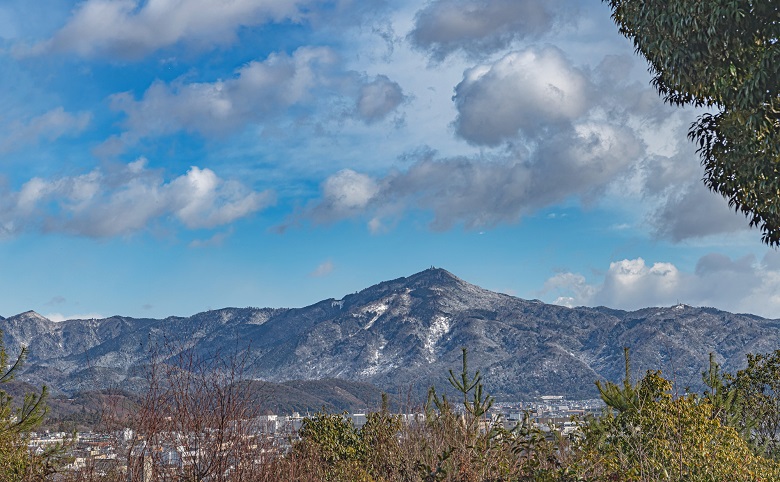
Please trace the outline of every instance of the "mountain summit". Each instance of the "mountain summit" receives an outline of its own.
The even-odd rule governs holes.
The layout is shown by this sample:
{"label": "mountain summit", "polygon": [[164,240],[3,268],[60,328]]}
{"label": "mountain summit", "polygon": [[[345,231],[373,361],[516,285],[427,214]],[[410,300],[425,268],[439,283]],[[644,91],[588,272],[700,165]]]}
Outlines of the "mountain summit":
{"label": "mountain summit", "polygon": [[459,366],[461,347],[469,347],[471,368],[481,370],[490,393],[504,399],[521,399],[547,393],[586,398],[595,395],[595,379],[619,380],[623,375],[622,347],[631,346],[633,366],[636,370],[661,369],[685,386],[698,387],[710,352],[714,352],[727,371],[742,367],[746,353],[768,352],[780,346],[780,321],[682,305],[629,312],[604,308],[568,308],[492,292],[463,281],[444,269],[432,268],[410,276],[376,284],[357,293],[296,309],[227,308],[200,313],[188,318],[138,319],[117,316],[104,319],[51,322],[32,311],[0,320],[7,347],[13,354],[24,344],[31,350],[22,379],[66,392],[115,386],[143,387],[143,368],[152,352],[190,350],[203,354],[249,349],[250,354],[246,374],[251,377],[271,381],[336,378],[368,382],[395,393],[422,392],[430,385],[445,386],[448,370]]}

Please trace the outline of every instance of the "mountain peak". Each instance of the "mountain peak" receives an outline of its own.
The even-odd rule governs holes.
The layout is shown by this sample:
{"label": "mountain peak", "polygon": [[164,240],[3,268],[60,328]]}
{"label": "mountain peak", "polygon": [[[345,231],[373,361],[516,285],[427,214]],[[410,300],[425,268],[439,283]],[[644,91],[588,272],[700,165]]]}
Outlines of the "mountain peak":
{"label": "mountain peak", "polygon": [[407,280],[413,282],[418,282],[422,281],[437,284],[443,284],[448,285],[457,282],[463,282],[462,280],[450,272],[442,268],[437,268],[431,265],[431,267],[408,277]]}
{"label": "mountain peak", "polygon": [[27,321],[25,320],[49,321],[49,319],[32,310],[30,310],[17,315],[15,317]]}

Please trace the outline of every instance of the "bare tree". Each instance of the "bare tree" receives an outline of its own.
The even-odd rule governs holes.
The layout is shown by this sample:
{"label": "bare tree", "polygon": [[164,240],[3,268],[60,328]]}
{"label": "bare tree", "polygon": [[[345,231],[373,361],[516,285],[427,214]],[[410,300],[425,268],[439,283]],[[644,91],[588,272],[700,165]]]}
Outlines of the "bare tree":
{"label": "bare tree", "polygon": [[[214,353],[204,355],[189,349],[183,349],[167,344],[150,354],[146,377],[147,389],[133,410],[113,410],[109,407],[105,412],[104,427],[116,434],[117,445],[124,448],[123,460],[126,467],[120,479],[129,482],[204,481],[228,482],[242,480],[255,480],[264,466],[264,440],[258,432],[257,418],[262,394],[257,383],[245,379],[245,371],[250,350],[237,350],[230,354]],[[106,480],[95,477],[81,480]],[[120,480],[115,474],[111,480]]]}

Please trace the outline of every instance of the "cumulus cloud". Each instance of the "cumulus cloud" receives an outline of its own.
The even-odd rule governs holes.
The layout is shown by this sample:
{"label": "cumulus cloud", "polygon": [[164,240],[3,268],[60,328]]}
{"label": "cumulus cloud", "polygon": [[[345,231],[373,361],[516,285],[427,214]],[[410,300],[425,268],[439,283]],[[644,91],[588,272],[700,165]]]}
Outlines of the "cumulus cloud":
{"label": "cumulus cloud", "polygon": [[532,49],[510,53],[494,63],[477,66],[466,71],[463,80],[456,86],[454,100],[459,115],[455,123],[457,134],[472,143],[493,146],[521,134],[533,137],[551,129],[560,129],[582,116],[592,105],[590,92],[593,88],[583,72],[573,67],[560,50],[550,47],[542,50]]}
{"label": "cumulus cloud", "polygon": [[[539,209],[575,196],[588,204],[611,185],[632,174],[634,164],[647,153],[643,138],[625,121],[631,115],[617,103],[609,104],[610,115],[596,108],[593,93],[603,89],[590,74],[573,67],[558,49],[546,48],[511,53],[493,63],[475,67],[465,72],[463,81],[457,86],[454,101],[459,113],[455,125],[458,134],[473,143],[490,146],[505,144],[503,152],[493,151],[477,157],[456,157],[437,159],[426,150],[405,170],[395,170],[380,176],[371,176],[350,170],[336,173],[323,183],[321,199],[311,204],[303,215],[317,222],[327,222],[350,217],[367,217],[371,232],[381,232],[406,212],[418,210],[432,212],[432,229],[443,230],[461,224],[469,230],[513,222]],[[616,90],[626,87],[612,82],[611,89]]]}
{"label": "cumulus cloud", "polygon": [[587,283],[586,279],[583,275],[573,273],[566,272],[557,274],[546,281],[541,291],[543,294],[551,292],[559,294],[552,303],[569,307],[574,307],[577,303],[582,304],[580,300],[586,299],[591,299],[595,293],[596,289]]}
{"label": "cumulus cloud", "polygon": [[561,11],[560,1],[554,0],[435,0],[419,11],[416,16],[414,29],[409,33],[409,38],[414,46],[430,53],[433,59],[439,61],[456,51],[462,51],[471,56],[478,56],[498,51],[507,47],[514,41],[526,38],[537,38],[551,29],[556,19],[555,12]]}
{"label": "cumulus cloud", "polygon": [[17,191],[0,191],[0,236],[12,236],[32,230],[58,232],[91,237],[106,237],[131,234],[144,229],[156,221],[171,218],[190,229],[211,228],[227,224],[256,212],[273,203],[274,195],[269,191],[255,192],[238,182],[219,178],[213,171],[192,166],[187,173],[167,182],[160,172],[147,168],[145,159],[139,160],[114,170],[96,169],[86,174],[49,179],[35,178],[28,181]]}
{"label": "cumulus cloud", "polygon": [[400,86],[385,76],[378,76],[374,81],[364,84],[361,88],[357,99],[356,108],[358,116],[368,123],[372,123],[381,120],[398,107],[403,102],[405,97]]}
{"label": "cumulus cloud", "polygon": [[614,308],[632,310],[650,306],[669,306],[680,302],[696,306],[710,306],[734,312],[746,312],[774,318],[780,310],[780,295],[775,291],[780,279],[780,254],[770,250],[760,262],[752,255],[734,259],[719,253],[709,253],[699,259],[693,272],[682,271],[673,264],[666,262],[647,263],[643,258],[628,259],[612,262],[600,283],[588,284],[580,273],[559,273],[548,280],[540,293],[555,297],[555,302],[566,306],[587,305],[593,306],[602,305]]}
{"label": "cumulus cloud", "polygon": [[520,160],[521,154],[492,161],[465,158],[421,159],[404,171],[395,171],[377,178],[347,170],[334,174],[323,183],[321,199],[308,207],[304,216],[319,223],[363,215],[370,216],[369,227],[374,233],[385,227],[381,219],[397,217],[408,211],[423,210],[433,212],[432,229],[443,230],[462,223],[467,229],[491,227],[504,222],[512,223],[529,213],[572,196],[588,199],[614,181],[637,154],[638,141],[631,134],[606,124],[592,123],[552,136],[529,158]]}
{"label": "cumulus cloud", "polygon": [[273,54],[263,61],[253,61],[238,69],[234,78],[208,83],[187,83],[181,80],[168,84],[158,81],[148,88],[140,100],[136,100],[130,92],[113,95],[111,99],[112,108],[126,113],[125,125],[135,136],[161,135],[168,134],[181,130],[209,135],[215,135],[228,133],[249,122],[277,116],[291,106],[310,99],[314,87],[324,87],[331,83],[331,71],[339,62],[337,54],[329,48],[305,48],[297,49],[292,55],[282,54]]}
{"label": "cumulus cloud", "polygon": [[359,173],[349,169],[344,169],[325,180],[321,187],[322,195],[322,202],[312,209],[312,215],[321,221],[331,221],[345,218],[360,214],[378,193],[379,189],[377,182],[368,175]]}
{"label": "cumulus cloud", "polygon": [[729,210],[725,202],[702,186],[695,148],[685,138],[690,115],[665,106],[651,87],[625,78],[633,60],[624,56],[607,56],[595,67],[577,68],[558,48],[550,47],[524,49],[465,71],[452,99],[458,112],[453,126],[457,135],[473,144],[488,148],[475,156],[437,158],[429,149],[407,157],[408,167],[373,176],[345,169],[323,181],[320,198],[310,203],[299,216],[318,222],[331,222],[347,218],[363,218],[372,234],[386,231],[408,212],[431,213],[431,229],[443,230],[460,225],[468,229],[480,229],[514,222],[538,210],[573,198],[588,206],[606,198],[642,203],[639,228],[674,242],[745,229],[747,221]]}
{"label": "cumulus cloud", "polygon": [[317,2],[313,0],[230,0],[216,2],[209,0],[87,0],[78,4],[68,22],[48,41],[36,48],[40,51],[69,52],[86,57],[106,56],[112,58],[136,59],[162,48],[182,43],[204,49],[236,42],[238,28],[260,25],[268,22],[291,21],[300,21],[304,10]]}
{"label": "cumulus cloud", "polygon": [[[623,56],[607,56],[594,68],[577,68],[555,47],[531,48],[510,53],[492,63],[478,65],[466,71],[453,96],[458,115],[454,123],[456,133],[472,144],[491,147],[508,146],[514,150],[528,148],[533,181],[529,185],[544,187],[533,195],[537,206],[549,205],[569,195],[580,195],[592,188],[609,188],[624,195],[642,198],[648,210],[644,220],[655,237],[676,241],[744,230],[748,226],[743,216],[734,213],[722,198],[707,191],[700,181],[701,171],[694,148],[686,139],[688,117],[664,105],[649,87],[626,80],[625,73],[630,70],[632,60]],[[582,164],[591,168],[583,171]]]}
{"label": "cumulus cloud", "polygon": [[644,306],[664,304],[662,300],[680,299],[680,289],[684,277],[673,264],[664,262],[657,262],[650,266],[646,265],[642,257],[631,260],[626,259],[611,263],[606,275],[601,289],[594,292],[594,302],[612,307],[616,306],[638,308]]}
{"label": "cumulus cloud", "polygon": [[[744,224],[712,196],[704,200],[698,179],[701,174],[694,148],[688,145],[685,134],[691,113],[681,114],[663,103],[649,85],[641,85],[625,75],[635,61],[627,56],[606,56],[594,67],[578,67],[556,47],[522,49],[465,71],[452,99],[457,114],[452,125],[457,136],[483,149],[470,157],[436,157],[435,152],[424,148],[402,158],[404,167],[381,173],[348,169],[337,172],[322,181],[320,195],[292,217],[283,228],[304,218],[323,224],[349,218],[363,219],[372,233],[385,232],[411,211],[431,214],[430,227],[441,231],[456,226],[477,230],[514,222],[536,211],[573,198],[588,206],[605,200],[605,192],[613,202],[642,200],[641,229],[653,232],[657,237],[676,241],[737,229]],[[259,121],[297,103],[300,96],[280,88],[299,71],[306,72],[304,86],[319,84],[311,79],[327,78],[334,90],[354,93],[354,114],[369,124],[387,116],[406,99],[397,84],[385,77],[343,76],[339,60],[327,49],[304,49],[289,56],[274,56],[240,70],[236,78],[213,84],[158,84],[137,101],[123,95],[120,108],[128,114],[127,127],[143,135],[183,129],[208,134],[224,128],[235,129],[242,123]],[[283,73],[271,83],[267,96],[251,79],[264,79],[277,70]],[[160,119],[166,119],[162,127],[154,124]],[[215,113],[225,112],[226,121]],[[693,223],[683,219],[693,215]]]}
{"label": "cumulus cloud", "polygon": [[293,110],[301,114],[311,112],[320,103],[326,103],[342,96],[355,99],[357,116],[368,122],[378,121],[397,107],[404,98],[399,86],[382,75],[370,82],[355,72],[344,70],[341,59],[334,50],[326,47],[301,47],[290,55],[283,53],[272,54],[262,61],[253,61],[238,69],[232,78],[205,83],[189,82],[180,79],[171,83],[157,82],[151,85],[138,101],[130,92],[112,95],[111,107],[126,114],[121,142],[132,143],[143,137],[165,135],[183,131],[209,136],[220,136],[233,133],[250,123],[261,123],[281,118]]}
{"label": "cumulus cloud", "polygon": [[708,190],[701,182],[678,185],[676,192],[669,192],[663,202],[650,216],[650,221],[659,237],[667,238],[677,242],[691,238],[698,238],[710,235],[728,233],[748,230],[749,224],[745,216],[729,207],[727,201],[721,196]]}
{"label": "cumulus cloud", "polygon": [[25,122],[16,121],[5,127],[5,134],[0,135],[0,152],[7,152],[27,144],[33,144],[43,140],[51,142],[61,137],[80,133],[88,126],[91,120],[91,114],[87,112],[68,113],[61,106],[36,117],[31,118]]}
{"label": "cumulus cloud", "polygon": [[159,50],[182,46],[191,50],[204,51],[233,45],[239,41],[241,30],[276,23],[313,25],[320,29],[342,29],[347,26],[366,24],[383,10],[387,0],[124,0],[83,0],[76,5],[66,23],[51,38],[30,47],[17,45],[14,50],[21,55],[32,55],[49,52],[61,53],[65,52],[88,58],[104,57],[112,59],[136,60]]}

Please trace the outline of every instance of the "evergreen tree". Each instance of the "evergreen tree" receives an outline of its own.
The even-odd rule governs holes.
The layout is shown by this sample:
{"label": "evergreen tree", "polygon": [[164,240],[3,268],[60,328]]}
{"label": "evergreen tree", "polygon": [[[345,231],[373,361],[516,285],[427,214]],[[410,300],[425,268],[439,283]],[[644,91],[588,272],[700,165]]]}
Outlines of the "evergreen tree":
{"label": "evergreen tree", "polygon": [[[45,401],[49,392],[44,385],[39,393],[27,393],[20,405],[15,404],[13,398],[4,391],[0,389],[0,479],[7,481],[14,481],[37,480],[51,470],[52,454],[47,452],[43,457],[35,457],[29,452],[26,442],[27,434],[40,425],[48,411]],[[11,382],[25,360],[28,350],[24,346],[14,361],[10,363],[12,359],[6,351],[0,330],[0,384]]]}
{"label": "evergreen tree", "polygon": [[768,455],[776,459],[780,459],[780,349],[772,353],[762,354],[747,354],[747,367],[731,377],[731,384],[738,393],[742,401],[739,408],[739,414],[742,420],[751,421],[750,434],[752,443]]}
{"label": "evergreen tree", "polygon": [[635,384],[630,381],[630,367],[626,349],[626,377],[622,386],[610,382],[597,384],[607,409],[601,418],[583,426],[583,442],[580,462],[584,468],[599,473],[598,480],[651,481],[665,480],[684,481],[759,481],[780,480],[780,466],[773,461],[755,454],[734,427],[721,423],[721,415],[734,407],[738,396],[730,394],[730,389],[722,385],[717,364],[710,364],[710,382],[714,387],[709,396],[700,397],[694,394],[672,395],[672,383],[663,377],[660,371],[648,371],[644,377]]}
{"label": "evergreen tree", "polygon": [[748,416],[744,409],[744,394],[733,384],[729,382],[720,369],[720,365],[716,362],[714,353],[710,353],[708,369],[702,373],[702,380],[708,388],[703,397],[712,407],[712,418],[718,420],[724,425],[735,428],[745,440],[751,441],[751,434],[756,425],[755,417]]}

